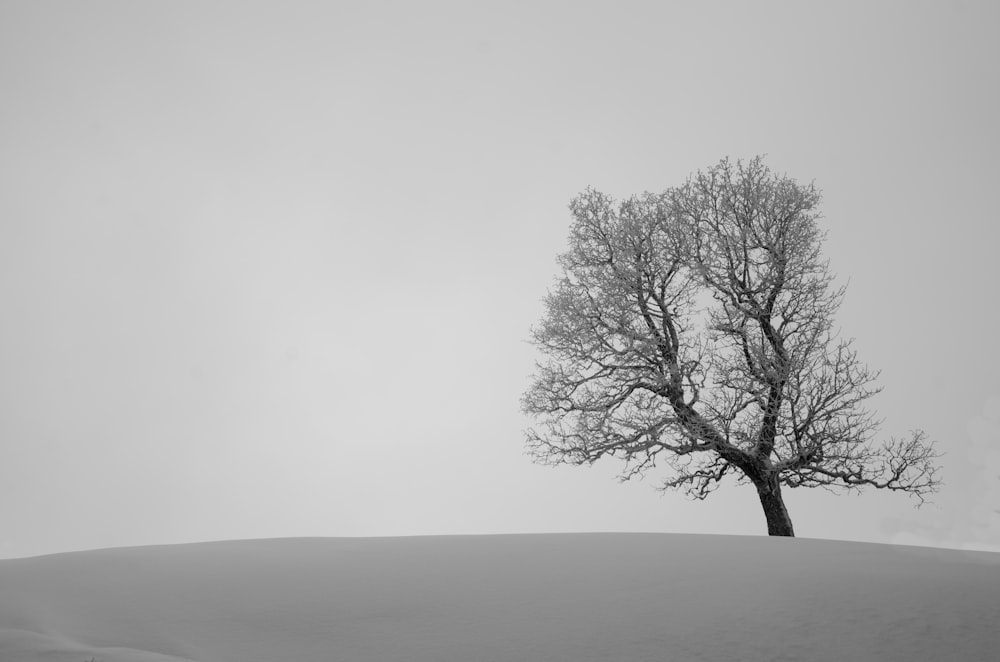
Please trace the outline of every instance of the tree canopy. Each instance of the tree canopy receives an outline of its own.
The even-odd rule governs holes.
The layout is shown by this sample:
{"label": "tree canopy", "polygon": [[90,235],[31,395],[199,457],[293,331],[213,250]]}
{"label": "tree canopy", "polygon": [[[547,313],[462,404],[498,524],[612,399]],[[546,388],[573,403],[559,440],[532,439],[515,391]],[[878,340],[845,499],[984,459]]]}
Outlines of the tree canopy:
{"label": "tree canopy", "polygon": [[546,298],[544,316],[531,335],[545,357],[521,403],[537,424],[526,433],[529,451],[539,463],[588,464],[608,455],[625,460],[624,480],[663,466],[665,488],[678,488],[702,500],[728,475],[756,487],[771,535],[794,535],[780,488],[815,487],[854,489],[869,487],[906,492],[922,501],[939,487],[937,455],[922,430],[878,443],[879,423],[866,402],[879,391],[876,372],[860,361],[850,339],[841,338],[833,320],[844,296],[821,253],[824,234],[818,226],[820,193],[814,185],[775,175],[759,156],[747,162],[725,160],[662,193],[643,193],[619,202],[590,188],[571,201],[572,224],[568,250],[558,258],[563,272]]}

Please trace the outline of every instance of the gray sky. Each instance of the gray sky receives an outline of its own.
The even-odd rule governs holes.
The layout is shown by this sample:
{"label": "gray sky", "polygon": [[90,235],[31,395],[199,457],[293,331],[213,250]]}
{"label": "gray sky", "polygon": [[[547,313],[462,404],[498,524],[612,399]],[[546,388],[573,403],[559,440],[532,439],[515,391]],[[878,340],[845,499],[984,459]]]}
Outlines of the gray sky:
{"label": "gray sky", "polygon": [[700,503],[656,492],[657,478],[621,485],[613,461],[590,468],[534,467],[523,452],[524,417],[517,406],[537,356],[527,339],[566,243],[569,199],[589,185],[619,197],[672,186],[722,158],[767,153],[770,167],[822,188],[827,257],[849,289],[838,322],[868,363],[883,370],[878,406],[887,436],[923,427],[945,453],[945,491],[920,511],[903,495],[793,490],[785,496],[799,536],[1000,548],[1000,406],[996,251],[1000,137],[1000,10],[994,2],[723,3],[687,2],[328,2],[2,2],[0,19],[0,557],[118,545],[255,537],[588,531],[661,531],[762,534],[766,525],[752,489],[733,486]]}

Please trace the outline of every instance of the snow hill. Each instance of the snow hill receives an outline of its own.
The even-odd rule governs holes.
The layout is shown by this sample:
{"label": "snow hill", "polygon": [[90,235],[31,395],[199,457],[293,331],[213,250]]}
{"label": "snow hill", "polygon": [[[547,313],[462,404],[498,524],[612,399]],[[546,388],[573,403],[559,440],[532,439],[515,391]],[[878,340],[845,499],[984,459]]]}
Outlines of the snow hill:
{"label": "snow hill", "polygon": [[983,661],[1000,659],[1000,554],[804,539],[662,534],[550,534],[524,535],[254,540],[98,550],[0,561],[0,662],[467,662],[794,661]]}

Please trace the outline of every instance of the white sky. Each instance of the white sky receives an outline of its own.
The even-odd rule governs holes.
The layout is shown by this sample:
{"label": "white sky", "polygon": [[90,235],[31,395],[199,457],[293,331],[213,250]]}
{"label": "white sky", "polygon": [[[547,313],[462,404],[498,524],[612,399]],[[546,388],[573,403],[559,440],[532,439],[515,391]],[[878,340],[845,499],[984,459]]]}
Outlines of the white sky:
{"label": "white sky", "polygon": [[0,558],[106,546],[254,537],[589,531],[661,531],[763,534],[764,520],[753,489],[732,487],[699,504],[656,492],[657,479],[618,485],[613,461],[588,469],[535,467],[523,453],[524,417],[517,406],[537,356],[527,340],[566,241],[569,199],[589,185],[617,196],[670,187],[722,157],[767,153],[770,166],[823,189],[827,257],[850,288],[838,321],[867,361],[883,370],[878,406],[887,436],[920,427],[941,444],[947,485],[934,505],[918,510],[901,494],[831,495],[821,491],[792,490],[785,496],[799,536],[979,547],[1000,546],[1000,407],[996,245],[1000,237],[995,201],[1000,143],[1000,6],[993,2],[721,3],[693,2],[330,2],[4,2],[0,11]]}

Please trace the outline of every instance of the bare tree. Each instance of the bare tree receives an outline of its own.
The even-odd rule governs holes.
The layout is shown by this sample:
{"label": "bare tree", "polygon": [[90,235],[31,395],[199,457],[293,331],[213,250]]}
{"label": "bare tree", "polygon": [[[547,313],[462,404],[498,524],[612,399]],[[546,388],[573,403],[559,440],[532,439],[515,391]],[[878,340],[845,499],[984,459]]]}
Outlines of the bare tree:
{"label": "bare tree", "polygon": [[521,404],[538,422],[527,434],[529,450],[540,463],[588,464],[608,455],[625,460],[624,481],[664,463],[670,470],[663,488],[681,488],[696,499],[706,498],[727,474],[756,488],[770,535],[794,536],[781,488],[810,487],[857,489],[866,486],[908,492],[922,501],[939,487],[937,456],[922,430],[878,445],[873,439],[880,425],[864,403],[879,391],[876,373],[859,361],[850,341],[839,338],[832,321],[843,297],[820,254],[823,234],[817,226],[819,191],[772,173],[758,156],[747,163],[726,160],[662,194],[645,193],[619,203],[590,188],[569,204],[574,219],[567,252],[559,258],[564,273],[546,299],[546,313],[531,335],[545,356]]}

